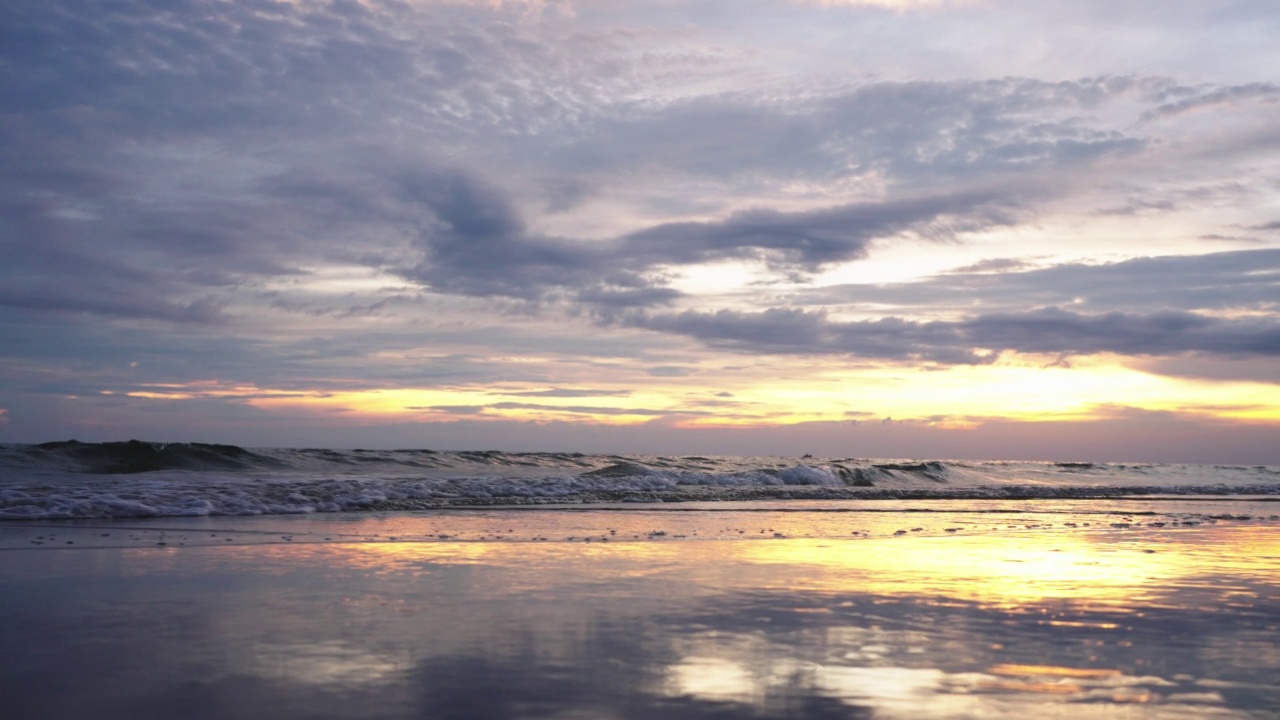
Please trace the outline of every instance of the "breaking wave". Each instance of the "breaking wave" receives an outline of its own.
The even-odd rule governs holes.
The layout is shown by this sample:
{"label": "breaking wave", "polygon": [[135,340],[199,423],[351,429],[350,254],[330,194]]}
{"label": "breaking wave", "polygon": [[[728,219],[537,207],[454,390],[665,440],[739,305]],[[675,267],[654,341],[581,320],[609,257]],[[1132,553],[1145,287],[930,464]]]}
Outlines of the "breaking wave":
{"label": "breaking wave", "polygon": [[132,440],[125,442],[83,443],[71,440],[45,443],[18,449],[14,455],[27,458],[36,467],[43,465],[77,472],[105,474],[127,474],[168,470],[242,470],[279,467],[278,461],[236,446],[198,443],[154,443]]}
{"label": "breaking wave", "polygon": [[579,453],[442,452],[419,450],[247,449],[235,446],[197,443],[156,443],[133,441],[102,443],[61,442],[0,446],[0,519],[27,519],[272,514],[556,503],[770,500],[983,499],[1104,498],[1141,495],[1280,495],[1280,469],[1268,467],[1005,462],[888,461],[853,458],[821,458],[591,455]]}

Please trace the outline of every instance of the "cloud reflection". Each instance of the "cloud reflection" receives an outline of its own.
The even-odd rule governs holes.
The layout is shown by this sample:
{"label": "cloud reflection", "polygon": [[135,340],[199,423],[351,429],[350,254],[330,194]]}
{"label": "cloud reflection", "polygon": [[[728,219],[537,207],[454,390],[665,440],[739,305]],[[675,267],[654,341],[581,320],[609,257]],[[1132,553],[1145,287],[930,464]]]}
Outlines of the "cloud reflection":
{"label": "cloud reflection", "polygon": [[[179,552],[107,549],[10,552],[0,582],[0,652],[27,660],[0,679],[0,691],[18,716],[84,717],[87,702],[99,719],[181,715],[198,720],[250,716],[268,704],[280,720],[299,718],[750,718],[1109,717],[1140,704],[1143,717],[1251,717],[1280,701],[1275,644],[1277,527],[1212,526],[1163,534],[1106,532],[1065,538],[1048,532],[862,541],[798,540],[577,543],[499,542],[380,543],[187,547]],[[1066,576],[1076,573],[1080,591],[1066,592]],[[76,688],[76,694],[47,692],[55,686]],[[1019,573],[1031,591],[1014,590]]]}

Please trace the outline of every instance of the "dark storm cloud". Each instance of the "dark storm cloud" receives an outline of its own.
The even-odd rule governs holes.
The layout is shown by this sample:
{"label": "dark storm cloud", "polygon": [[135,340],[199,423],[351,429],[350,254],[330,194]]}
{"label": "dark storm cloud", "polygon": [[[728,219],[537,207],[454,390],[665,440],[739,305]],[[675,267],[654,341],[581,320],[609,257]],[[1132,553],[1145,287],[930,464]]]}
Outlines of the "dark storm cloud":
{"label": "dark storm cloud", "polygon": [[795,354],[839,354],[891,360],[922,360],[948,364],[979,364],[992,362],[1000,352],[1082,355],[1105,353],[1146,356],[1198,353],[1228,357],[1280,356],[1280,324],[1272,319],[1228,319],[1183,312],[1081,314],[1051,307],[1033,312],[983,315],[957,321],[920,322],[891,317],[878,320],[845,322],[830,320],[825,312],[773,308],[757,313],[730,311],[634,315],[628,320],[632,326],[693,337],[712,346],[748,352]]}

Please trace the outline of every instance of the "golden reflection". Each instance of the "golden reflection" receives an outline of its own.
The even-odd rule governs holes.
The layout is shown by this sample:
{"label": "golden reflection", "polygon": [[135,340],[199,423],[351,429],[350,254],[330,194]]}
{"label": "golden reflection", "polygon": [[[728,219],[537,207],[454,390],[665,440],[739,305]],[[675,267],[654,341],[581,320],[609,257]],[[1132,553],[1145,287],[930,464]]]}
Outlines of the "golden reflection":
{"label": "golden reflection", "polygon": [[[1280,590],[1276,565],[1280,552],[1280,528],[1272,525],[1208,526],[1191,529],[1086,533],[1006,533],[846,540],[766,539],[735,541],[622,541],[589,543],[557,541],[477,541],[285,543],[177,548],[136,548],[121,550],[128,567],[139,573],[176,570],[198,552],[206,566],[251,566],[258,574],[281,574],[302,567],[413,577],[447,565],[479,565],[512,570],[499,594],[553,588],[572,581],[599,587],[598,592],[610,593],[609,583],[671,577],[688,597],[737,590],[778,590],[916,598],[941,605],[958,602],[1025,610],[1059,600],[1122,612],[1136,605],[1197,607],[1210,604],[1253,606],[1265,587]],[[1045,615],[1042,622],[1048,626],[1086,627],[1080,619]],[[1121,630],[1113,620],[1086,624],[1101,630]],[[1235,578],[1228,584],[1214,579],[1223,572]]]}
{"label": "golden reflection", "polygon": [[989,673],[997,675],[1018,676],[1046,676],[1096,679],[1122,676],[1122,672],[1115,669],[1074,668],[1070,667],[1035,665],[1001,664],[988,669]]}
{"label": "golden reflection", "polygon": [[665,692],[674,696],[691,696],[718,702],[752,701],[763,691],[763,683],[743,665],[726,658],[689,656],[668,668],[667,686]]}
{"label": "golden reflection", "polygon": [[357,645],[342,640],[328,640],[319,642],[262,643],[254,646],[251,666],[254,673],[266,677],[272,677],[321,686],[348,685],[360,686],[391,682],[412,663],[410,657],[374,653]]}
{"label": "golden reflection", "polygon": [[932,668],[877,667],[824,666],[815,671],[815,685],[826,695],[857,703],[872,701],[874,705],[892,707],[904,703],[937,702],[949,677],[943,670]]}
{"label": "golden reflection", "polygon": [[1078,695],[1083,699],[1100,699],[1122,703],[1147,703],[1157,700],[1158,696],[1147,687],[1139,687],[1138,684],[1168,687],[1175,683],[1154,676],[1132,677],[1117,669],[1103,668],[1086,668],[1040,665],[1000,664],[990,668],[985,672],[999,677],[981,681],[978,686],[985,689],[1068,695]]}
{"label": "golden reflection", "polygon": [[[944,597],[999,607],[1020,607],[1051,600],[1070,600],[1117,609],[1129,608],[1137,599],[1149,600],[1172,587],[1196,586],[1213,591],[1214,596],[1232,592],[1232,588],[1204,588],[1196,579],[1214,572],[1205,560],[1222,556],[1222,548],[1199,547],[1207,534],[1178,531],[1140,541],[1120,542],[1114,537],[1061,534],[975,535],[965,537],[892,539],[836,544],[804,541],[746,543],[741,556],[751,562],[809,569],[803,580],[788,575],[783,582],[834,592],[868,593],[892,596]],[[1280,535],[1274,527],[1233,528],[1227,533],[1237,565],[1275,557]],[[1259,581],[1280,585],[1280,580],[1265,568],[1257,568]],[[1189,543],[1171,542],[1177,539],[1193,540]]]}
{"label": "golden reflection", "polygon": [[[847,540],[763,539],[744,541],[622,541],[589,543],[557,541],[373,542],[247,545],[211,548],[226,562],[253,563],[258,572],[271,572],[296,562],[382,574],[425,574],[437,565],[480,565],[522,569],[521,587],[550,587],[578,573],[600,581],[650,578],[673,572],[710,592],[737,589],[787,589],[921,598],[944,604],[956,601],[1010,608],[1030,606],[1046,601],[1067,600],[1120,610],[1138,601],[1251,604],[1257,593],[1236,583],[1221,585],[1211,580],[1217,569],[1259,584],[1280,588],[1274,565],[1280,554],[1280,528],[1266,524],[1139,532],[1132,530],[1114,533],[1013,533]],[[133,549],[125,554],[147,556],[155,568],[177,559],[159,549]],[[1045,616],[1044,624],[1075,627],[1079,620]],[[1093,623],[1090,628],[1119,629],[1114,623]],[[1196,593],[1170,594],[1177,588]]]}
{"label": "golden reflection", "polygon": [[1086,628],[1105,629],[1109,630],[1118,629],[1119,625],[1115,623],[1103,622],[1088,622],[1057,620],[1051,620],[1043,623],[1048,626],[1059,627]]}
{"label": "golden reflection", "polygon": [[1075,694],[1083,691],[1083,687],[1078,684],[1066,682],[1036,682],[1001,680],[990,680],[979,683],[979,687],[983,689],[1050,694]]}

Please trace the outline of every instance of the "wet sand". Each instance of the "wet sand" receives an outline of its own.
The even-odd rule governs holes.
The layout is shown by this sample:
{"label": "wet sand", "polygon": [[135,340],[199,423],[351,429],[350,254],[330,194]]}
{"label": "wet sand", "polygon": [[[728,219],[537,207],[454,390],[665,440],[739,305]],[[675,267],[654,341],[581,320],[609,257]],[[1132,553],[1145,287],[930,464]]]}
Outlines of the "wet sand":
{"label": "wet sand", "polygon": [[0,650],[8,660],[0,687],[9,716],[39,718],[701,718],[1276,717],[1280,695],[1280,525],[1269,502],[1243,500],[1230,503],[1085,503],[1035,507],[989,503],[850,506],[629,507],[22,523],[0,524]]}

